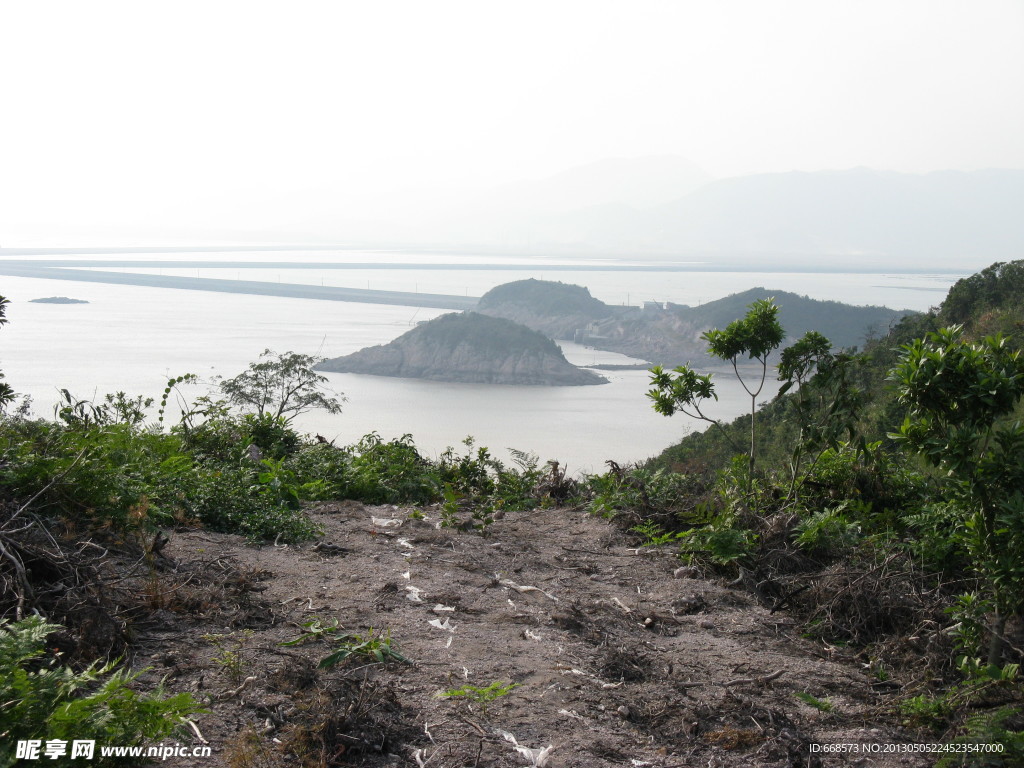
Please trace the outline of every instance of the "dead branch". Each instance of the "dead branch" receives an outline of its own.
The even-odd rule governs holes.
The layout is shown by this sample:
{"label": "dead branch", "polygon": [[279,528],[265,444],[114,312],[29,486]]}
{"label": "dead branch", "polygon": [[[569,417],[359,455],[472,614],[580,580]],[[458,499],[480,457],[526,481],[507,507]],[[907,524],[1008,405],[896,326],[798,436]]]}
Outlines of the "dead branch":
{"label": "dead branch", "polygon": [[767,675],[757,677],[739,678],[723,683],[723,687],[730,687],[738,685],[751,684],[763,685],[780,677],[785,673],[785,669],[780,669]]}

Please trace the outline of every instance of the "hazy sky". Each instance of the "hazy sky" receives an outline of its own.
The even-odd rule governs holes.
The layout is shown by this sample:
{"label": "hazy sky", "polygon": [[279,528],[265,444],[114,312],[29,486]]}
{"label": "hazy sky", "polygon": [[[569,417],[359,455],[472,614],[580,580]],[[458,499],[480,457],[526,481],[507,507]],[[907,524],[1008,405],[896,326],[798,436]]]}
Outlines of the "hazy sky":
{"label": "hazy sky", "polygon": [[1024,166],[1024,0],[815,0],[581,1],[288,1],[63,2],[0,0],[0,245],[9,247],[72,239],[81,233],[187,227],[240,229],[300,220],[308,209],[358,204],[404,188],[485,186],[548,174],[603,158],[681,154],[717,177],[769,171],[837,169],[859,166],[913,172]]}

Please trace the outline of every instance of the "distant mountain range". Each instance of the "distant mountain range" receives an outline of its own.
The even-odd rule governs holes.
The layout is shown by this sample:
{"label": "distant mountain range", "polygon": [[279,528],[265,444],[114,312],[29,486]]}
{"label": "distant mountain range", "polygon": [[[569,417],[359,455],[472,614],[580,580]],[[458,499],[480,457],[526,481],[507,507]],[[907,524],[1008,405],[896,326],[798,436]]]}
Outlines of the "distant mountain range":
{"label": "distant mountain range", "polygon": [[841,171],[773,173],[714,180],[683,158],[667,156],[603,161],[535,181],[517,183],[456,197],[426,196],[394,200],[390,225],[365,219],[355,224],[361,237],[386,236],[410,243],[548,253],[564,252],[686,258],[748,266],[822,266],[820,259],[869,267],[970,269],[998,260],[1018,258],[1024,253],[1024,170],[945,171],[920,175],[859,169]]}

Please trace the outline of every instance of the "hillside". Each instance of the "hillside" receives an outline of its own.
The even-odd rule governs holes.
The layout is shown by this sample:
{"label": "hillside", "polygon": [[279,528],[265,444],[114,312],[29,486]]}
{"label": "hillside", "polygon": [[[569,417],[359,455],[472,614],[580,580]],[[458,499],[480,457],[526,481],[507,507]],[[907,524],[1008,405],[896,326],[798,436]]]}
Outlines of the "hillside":
{"label": "hillside", "polygon": [[701,335],[711,328],[722,327],[744,314],[748,305],[757,300],[772,297],[780,308],[779,318],[787,330],[787,342],[791,343],[808,330],[818,330],[831,338],[840,347],[861,345],[867,337],[883,333],[906,312],[880,307],[858,307],[837,302],[817,300],[787,292],[755,288],[695,307],[669,304],[666,308],[652,308],[616,315],[611,319],[597,325],[594,333],[585,337],[585,343],[603,349],[641,358],[656,364],[671,366],[684,363],[704,364],[709,362]]}
{"label": "hillside", "polygon": [[788,292],[755,288],[695,307],[671,304],[641,308],[613,307],[593,298],[584,287],[531,279],[498,286],[483,296],[478,306],[480,312],[516,321],[554,338],[573,339],[590,346],[669,366],[690,362],[707,362],[702,334],[711,328],[722,327],[743,314],[751,302],[772,296],[781,308],[780,317],[791,343],[808,330],[818,330],[840,347],[860,346],[868,337],[882,335],[907,312],[877,306],[863,307],[813,299]]}
{"label": "hillside", "polygon": [[[907,315],[869,342],[856,360],[855,384],[864,394],[865,404],[859,418],[859,428],[866,440],[888,442],[888,434],[904,416],[886,377],[897,361],[899,347],[931,331],[952,325],[963,325],[968,339],[999,333],[1010,336],[1010,344],[1019,347],[1024,336],[1024,260],[995,264],[954,284],[937,311]],[[790,397],[783,397],[769,404],[759,412],[758,452],[780,464],[785,461],[795,438]],[[653,463],[670,467],[695,460],[715,466],[724,465],[733,452],[721,430],[707,430],[689,435],[679,443],[666,449]],[[821,315],[787,314],[781,293],[776,296],[784,308],[780,314],[789,342],[794,341],[807,330],[819,330],[837,347],[846,346],[852,328],[842,328],[849,319],[838,304],[831,317]],[[715,312],[716,327],[722,327],[743,314],[743,304],[738,299],[728,311]],[[736,441],[749,430],[749,417],[740,417],[724,428]],[[808,319],[819,323],[806,325]]]}
{"label": "hillside", "polygon": [[607,383],[603,377],[569,364],[555,343],[540,333],[508,320],[470,312],[444,315],[417,327],[388,344],[369,347],[347,356],[326,360],[317,366],[317,370],[470,383],[564,386]]}

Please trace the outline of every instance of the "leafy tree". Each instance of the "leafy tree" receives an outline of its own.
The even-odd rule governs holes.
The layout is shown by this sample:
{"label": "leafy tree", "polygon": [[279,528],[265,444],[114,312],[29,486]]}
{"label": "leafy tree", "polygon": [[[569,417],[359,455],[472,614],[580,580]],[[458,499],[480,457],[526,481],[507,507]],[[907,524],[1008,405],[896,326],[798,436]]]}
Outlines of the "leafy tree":
{"label": "leafy tree", "polygon": [[312,367],[323,359],[290,351],[280,355],[268,349],[262,353],[258,362],[251,363],[246,371],[230,379],[222,381],[220,385],[222,391],[231,403],[259,414],[267,413],[276,418],[284,418],[287,423],[300,413],[319,408],[333,414],[341,413],[341,403],[345,398],[328,391],[324,391],[328,378],[315,372]]}
{"label": "leafy tree", "polygon": [[898,399],[910,411],[897,433],[890,436],[914,449],[931,464],[945,470],[967,513],[963,521],[972,560],[987,583],[995,609],[988,663],[997,664],[1002,652],[1002,628],[1007,616],[1018,615],[1024,607],[1024,426],[1010,419],[1024,395],[1024,360],[997,334],[972,344],[962,339],[962,327],[956,326],[934,332],[905,346],[902,358],[890,377],[898,383]]}
{"label": "leafy tree", "polygon": [[[731,363],[736,376],[751,399],[750,422],[750,446],[748,454],[748,471],[752,478],[755,461],[755,418],[757,397],[762,392],[767,375],[768,357],[783,341],[785,334],[777,316],[779,308],[771,298],[756,301],[749,305],[746,316],[729,324],[724,330],[712,329],[701,336],[708,344],[710,354]],[[677,410],[689,416],[721,426],[721,422],[705,415],[701,409],[701,403],[711,397],[717,399],[711,374],[700,375],[687,366],[678,366],[671,372],[664,371],[659,365],[651,369],[653,389],[647,393],[656,411],[667,416],[673,415]],[[760,364],[760,372],[749,384],[740,372],[738,360],[744,355]]]}
{"label": "leafy tree", "polygon": [[[815,331],[808,331],[803,337],[782,352],[778,370],[778,380],[784,382],[777,395],[779,399],[796,386],[797,390],[791,401],[799,421],[799,435],[790,458],[791,483],[789,497],[794,497],[800,481],[802,460],[809,453],[814,454],[809,464],[812,468],[826,451],[839,449],[844,441],[854,441],[864,396],[853,380],[855,371],[864,361],[864,357],[850,352],[832,350],[830,339]],[[857,449],[863,454],[866,450],[866,444],[862,435]]]}
{"label": "leafy tree", "polygon": [[[4,375],[0,371],[0,410],[2,410],[15,398],[15,393],[7,383],[3,381]],[[6,308],[10,301],[4,297],[0,295],[0,327],[10,322],[6,318]]]}
{"label": "leafy tree", "polygon": [[1019,306],[1020,299],[1024,291],[1024,261],[1020,260],[1006,263],[998,262],[971,276],[958,281],[950,290],[942,305],[941,318],[947,324],[965,324],[969,326],[989,311],[1009,306]]}

